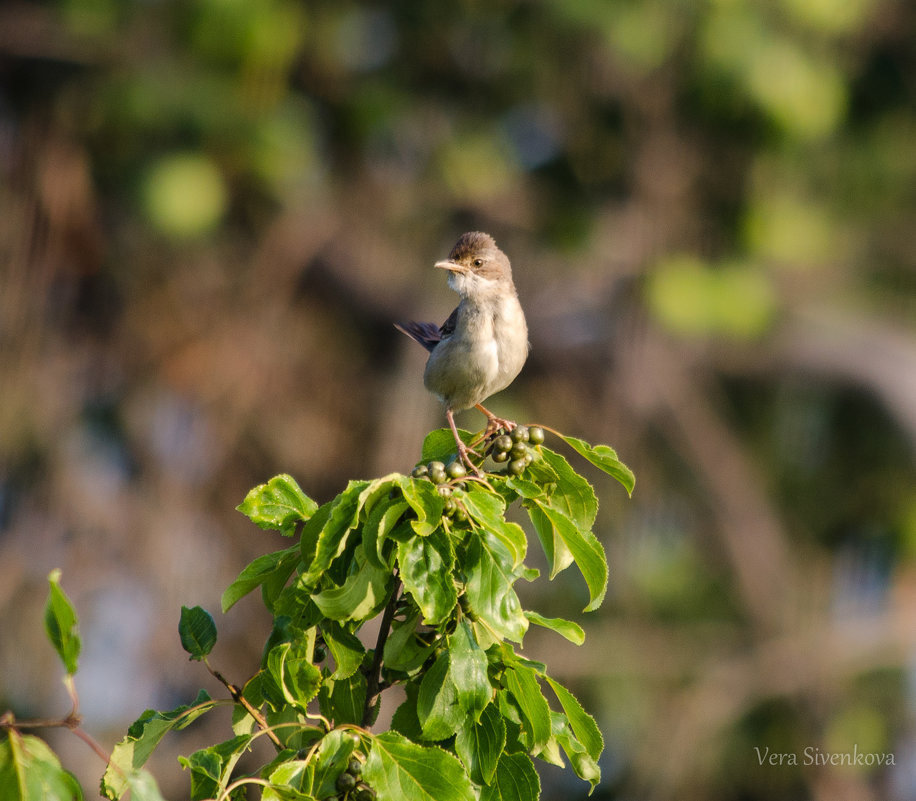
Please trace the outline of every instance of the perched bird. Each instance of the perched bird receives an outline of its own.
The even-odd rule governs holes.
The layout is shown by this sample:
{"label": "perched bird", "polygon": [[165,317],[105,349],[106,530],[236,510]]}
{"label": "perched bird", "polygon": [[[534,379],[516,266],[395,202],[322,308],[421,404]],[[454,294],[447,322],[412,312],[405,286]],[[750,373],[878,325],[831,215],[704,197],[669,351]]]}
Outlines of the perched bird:
{"label": "perched bird", "polygon": [[476,474],[480,473],[468,456],[469,449],[460,439],[454,419],[454,412],[476,407],[488,417],[487,435],[501,427],[511,430],[515,424],[497,417],[481,405],[485,399],[507,387],[521,371],[529,351],[526,320],[513,283],[510,262],[487,233],[469,232],[460,237],[446,260],[437,262],[434,267],[448,271],[448,284],[460,297],[460,303],[441,326],[430,323],[407,322],[395,326],[430,351],[424,374],[424,387],[440,398],[445,408],[447,420],[456,440],[459,458]]}

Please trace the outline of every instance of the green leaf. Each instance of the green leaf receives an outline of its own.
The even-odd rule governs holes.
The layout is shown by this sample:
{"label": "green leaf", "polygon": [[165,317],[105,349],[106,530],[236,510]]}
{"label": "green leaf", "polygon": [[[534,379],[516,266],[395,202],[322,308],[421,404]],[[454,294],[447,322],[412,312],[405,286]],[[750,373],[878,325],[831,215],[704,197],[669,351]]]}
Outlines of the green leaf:
{"label": "green leaf", "polygon": [[494,776],[490,784],[481,788],[480,801],[537,801],[540,793],[540,782],[532,760],[526,753],[502,753],[499,757]]}
{"label": "green leaf", "polygon": [[336,679],[346,678],[354,673],[360,666],[366,651],[360,639],[345,629],[338,622],[328,619],[321,627],[325,642],[333,657],[336,666],[331,678]]}
{"label": "green leaf", "polygon": [[492,703],[484,709],[476,723],[469,717],[465,718],[464,724],[457,734],[455,741],[455,751],[467,767],[472,780],[478,784],[489,784],[492,780],[502,750],[506,740],[506,728],[497,705]]}
{"label": "green leaf", "polygon": [[557,532],[556,528],[537,503],[527,503],[526,508],[544,552],[550,566],[549,578],[553,579],[557,574],[574,562],[573,555]]}
{"label": "green leaf", "polygon": [[14,729],[7,729],[7,736],[0,741],[0,797],[7,801],[78,801],[84,798],[77,779],[62,767],[56,755],[44,741],[32,735],[22,735]]}
{"label": "green leaf", "polygon": [[401,579],[407,592],[412,596],[423,615],[426,624],[435,626],[445,621],[456,605],[458,594],[452,572],[455,556],[450,539],[440,527],[425,537],[415,536],[398,543],[398,562]]}
{"label": "green leaf", "polygon": [[365,676],[359,671],[346,678],[340,679],[326,678],[319,694],[320,709],[324,716],[339,726],[345,724],[361,725],[367,693],[367,685]]}
{"label": "green leaf", "polygon": [[569,550],[585,580],[589,590],[590,600],[584,611],[591,611],[599,607],[603,600],[607,590],[608,574],[607,560],[603,547],[589,529],[580,529],[575,522],[557,509],[545,505],[538,501],[534,501],[540,511],[553,527],[556,534]]}
{"label": "green leaf", "polygon": [[435,646],[422,642],[416,635],[416,629],[422,614],[417,610],[410,614],[402,621],[395,619],[392,626],[384,647],[384,664],[388,669],[410,673],[422,666]]}
{"label": "green leaf", "polygon": [[468,622],[462,620],[447,640],[449,657],[449,677],[456,690],[458,705],[463,715],[476,721],[493,696],[493,690],[487,675],[487,656],[477,643]]}
{"label": "green leaf", "polygon": [[130,793],[131,801],[165,801],[152,774],[148,771],[143,769],[138,771],[133,772],[126,777],[127,789]]}
{"label": "green leaf", "polygon": [[576,472],[562,455],[542,446],[540,460],[535,460],[528,468],[527,477],[549,487],[547,505],[558,510],[575,522],[578,527],[584,530],[590,530],[596,519],[598,504],[594,490],[587,480]]}
{"label": "green leaf", "polygon": [[300,547],[297,545],[287,549],[259,556],[243,569],[236,579],[229,585],[222,595],[221,606],[223,613],[227,612],[236,602],[256,588],[269,580],[278,580],[284,585],[300,561]]}
{"label": "green leaf", "polygon": [[191,800],[214,798],[224,786],[228,784],[232,771],[239,759],[247,749],[252,739],[250,735],[239,735],[228,741],[196,751],[188,757],[178,756],[181,765],[191,772]]}
{"label": "green leaf", "polygon": [[391,503],[377,503],[372,509],[362,529],[364,551],[370,564],[380,569],[390,570],[390,560],[384,554],[384,548],[387,537],[395,527],[410,506],[405,500],[398,500]]}
{"label": "green leaf", "polygon": [[182,605],[179,626],[179,633],[182,646],[190,655],[190,659],[199,661],[204,659],[212,650],[217,640],[217,631],[215,623],[211,615],[200,606],[189,608]]}
{"label": "green leaf", "polygon": [[417,712],[417,700],[419,689],[417,682],[408,682],[404,687],[406,698],[404,702],[398,706],[392,717],[391,726],[392,730],[401,734],[411,741],[420,742],[423,738],[422,732]]}
{"label": "green leaf", "polygon": [[325,617],[338,621],[353,620],[362,620],[370,618],[386,603],[389,584],[392,576],[390,570],[378,568],[368,562],[363,553],[363,547],[361,543],[355,551],[353,565],[354,571],[347,578],[343,585],[336,587],[330,587],[312,596],[312,600]]}
{"label": "green leaf", "polygon": [[456,732],[464,716],[458,704],[458,696],[456,687],[449,677],[449,652],[445,649],[438,656],[431,667],[425,672],[420,684],[416,710],[424,739],[436,741],[445,740]]}
{"label": "green leaf", "polygon": [[424,747],[411,742],[396,732],[386,732],[373,738],[367,761],[363,771],[364,780],[376,790],[380,799],[389,799],[401,801],[475,801],[476,797],[468,776],[461,764],[455,757],[436,747]]}
{"label": "green leaf", "polygon": [[46,634],[64,665],[68,675],[76,674],[81,647],[81,643],[78,631],[78,621],[73,606],[59,584],[61,573],[60,569],[55,569],[48,575],[49,587],[49,595],[45,610],[44,618]]}
{"label": "green leaf", "polygon": [[436,486],[424,479],[406,479],[403,485],[404,498],[416,515],[416,519],[409,522],[416,534],[422,537],[427,536],[440,527],[446,499],[440,495]]}
{"label": "green leaf", "polygon": [[[321,507],[312,519],[319,519],[317,532],[307,523],[303,531],[302,543],[303,549],[303,559],[306,560],[307,568],[301,579],[304,588],[313,588],[330,567],[334,559],[341,554],[346,546],[349,533],[357,524],[362,490],[371,482],[362,480],[358,481],[351,480],[345,490],[329,503]],[[314,544],[314,557],[310,554]],[[320,518],[318,513],[324,511]]]}
{"label": "green leaf", "polygon": [[503,675],[503,683],[516,703],[521,714],[522,734],[528,751],[537,752],[546,744],[551,735],[550,709],[541,691],[535,671],[523,664],[519,663],[508,668]]}
{"label": "green leaf", "polygon": [[265,484],[258,485],[249,492],[241,504],[236,508],[262,529],[278,529],[287,537],[294,532],[296,524],[309,519],[318,508],[317,504],[306,495],[291,476],[283,474],[274,477]]}
{"label": "green leaf", "polygon": [[447,648],[441,652],[431,667],[423,676],[417,701],[417,713],[424,739],[437,741],[446,739],[456,733],[463,723],[469,720],[473,723],[478,719],[482,711],[489,703],[493,693],[487,674],[487,656],[478,645],[467,622],[462,621],[447,638]]}
{"label": "green leaf", "polygon": [[114,799],[119,798],[128,788],[128,778],[135,775],[146,762],[162,738],[170,731],[183,729],[207,711],[217,705],[205,691],[201,690],[192,706],[184,705],[167,712],[159,712],[155,710],[147,710],[130,727],[126,736],[114,747],[111,758],[102,780],[101,790],[107,798]]}
{"label": "green leaf", "polygon": [[571,642],[576,645],[582,645],[585,639],[585,634],[582,628],[574,622],[559,618],[546,618],[535,612],[526,610],[524,614],[530,622],[543,627],[548,628],[559,634]]}
{"label": "green leaf", "polygon": [[631,497],[635,486],[635,477],[632,471],[618,459],[617,454],[613,449],[606,445],[592,446],[583,440],[569,436],[561,435],[563,440],[591,463],[618,481],[627,491]]}
{"label": "green leaf", "polygon": [[[425,437],[422,449],[421,462],[426,463],[436,460],[447,463],[456,455],[457,451],[454,436],[450,428],[441,428],[431,432]],[[459,428],[458,433],[464,443],[470,445],[477,435]]]}
{"label": "green leaf", "polygon": [[265,673],[266,681],[262,683],[262,689],[274,708],[279,708],[283,701],[302,711],[307,710],[308,704],[317,695],[321,680],[321,672],[310,660],[310,649],[305,642],[283,642],[271,649],[267,655]]}
{"label": "green leaf", "polygon": [[308,792],[314,782],[314,774],[315,764],[313,760],[300,760],[285,761],[268,772],[267,780],[272,784],[262,790],[261,801],[307,801],[313,801],[314,797]]}
{"label": "green leaf", "polygon": [[527,547],[527,539],[523,530],[518,524],[504,521],[505,503],[500,496],[483,489],[474,488],[466,492],[462,500],[468,512],[469,516],[501,540],[512,555],[512,568],[518,567],[525,558]]}
{"label": "green leaf", "polygon": [[324,736],[319,744],[313,757],[314,769],[311,788],[307,791],[316,798],[323,799],[335,795],[335,783],[337,778],[346,768],[359,742],[359,738],[349,729],[333,729]]}
{"label": "green leaf", "polygon": [[497,634],[520,643],[528,625],[519,600],[512,586],[515,579],[513,568],[513,555],[501,540],[486,529],[481,529],[472,533],[469,539],[465,558],[466,594],[471,610]]}
{"label": "green leaf", "polygon": [[587,751],[585,747],[574,735],[565,716],[552,712],[553,728],[553,740],[563,748],[574,770],[579,777],[589,782],[592,790],[600,782],[601,772],[597,761]]}
{"label": "green leaf", "polygon": [[597,761],[603,750],[604,744],[603,738],[593,717],[586,712],[580,703],[570,691],[550,677],[545,675],[545,678],[559,700],[573,733],[593,760]]}

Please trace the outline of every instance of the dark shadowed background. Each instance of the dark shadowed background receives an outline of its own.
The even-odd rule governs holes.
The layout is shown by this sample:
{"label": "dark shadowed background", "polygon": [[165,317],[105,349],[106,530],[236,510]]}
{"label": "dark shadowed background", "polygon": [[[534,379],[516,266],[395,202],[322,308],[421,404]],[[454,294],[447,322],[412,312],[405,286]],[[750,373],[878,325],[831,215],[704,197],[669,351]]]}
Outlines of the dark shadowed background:
{"label": "dark shadowed background", "polygon": [[[603,609],[582,618],[587,595],[574,570],[523,589],[542,612],[583,620],[588,640],[576,649],[549,633],[530,632],[524,653],[540,659],[596,713],[607,742],[599,799],[754,801],[903,801],[916,796],[916,6],[906,0],[521,0],[371,3],[340,0],[60,0],[0,5],[0,707],[23,717],[65,714],[62,672],[41,628],[47,573],[57,566],[80,615],[84,650],[77,679],[87,729],[108,749],[146,707],[169,708],[219,686],[181,651],[177,633],[179,605],[203,605],[216,615],[221,637],[212,661],[234,682],[255,671],[270,620],[255,596],[220,616],[220,592],[249,560],[284,543],[233,511],[251,485],[288,471],[315,500],[326,501],[352,479],[411,469],[426,431],[444,423],[436,401],[422,389],[423,351],[391,327],[401,317],[442,321],[456,301],[433,265],[464,230],[488,230],[510,257],[531,332],[532,356],[518,381],[489,404],[497,413],[612,445],[638,475],[633,499],[603,475],[589,471],[602,502],[597,531],[608,552],[612,583]],[[152,767],[167,798],[186,796],[187,779],[174,757],[229,735],[201,726],[169,737]],[[104,766],[84,744],[63,732],[50,739],[92,796]],[[584,798],[585,784],[549,766],[542,773],[546,799]],[[479,428],[482,417],[466,412],[458,422]]]}

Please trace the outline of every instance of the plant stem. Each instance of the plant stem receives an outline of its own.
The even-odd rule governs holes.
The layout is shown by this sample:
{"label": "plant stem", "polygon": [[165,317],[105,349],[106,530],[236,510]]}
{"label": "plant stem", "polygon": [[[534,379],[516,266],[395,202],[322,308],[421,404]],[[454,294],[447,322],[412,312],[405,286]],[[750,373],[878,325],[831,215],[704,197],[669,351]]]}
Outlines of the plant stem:
{"label": "plant stem", "polygon": [[278,750],[282,750],[283,744],[272,730],[263,715],[248,702],[244,697],[241,690],[236,686],[232,684],[217,670],[212,667],[205,658],[204,663],[210,673],[225,686],[234,702],[242,705],[245,709],[265,732]]}
{"label": "plant stem", "polygon": [[361,726],[367,728],[371,725],[372,711],[377,697],[381,689],[380,683],[381,669],[384,648],[396,610],[401,582],[397,577],[390,596],[383,613],[372,662],[367,677],[367,689]]}

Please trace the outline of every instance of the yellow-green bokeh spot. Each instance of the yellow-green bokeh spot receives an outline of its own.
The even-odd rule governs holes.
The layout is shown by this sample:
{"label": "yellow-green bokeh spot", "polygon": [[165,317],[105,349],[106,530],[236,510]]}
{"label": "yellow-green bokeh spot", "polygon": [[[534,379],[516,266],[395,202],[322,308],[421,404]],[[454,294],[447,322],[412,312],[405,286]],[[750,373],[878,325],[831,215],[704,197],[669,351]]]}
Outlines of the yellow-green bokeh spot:
{"label": "yellow-green bokeh spot", "polygon": [[841,764],[848,770],[856,770],[860,772],[879,769],[870,763],[874,760],[856,759],[856,754],[886,754],[889,750],[889,735],[887,721],[880,711],[865,703],[852,703],[841,709],[831,718],[827,725],[821,751],[827,754],[837,754]]}
{"label": "yellow-green bokeh spot", "polygon": [[757,257],[769,263],[794,269],[811,267],[831,261],[837,256],[837,229],[826,210],[820,205],[789,191],[774,190],[760,192],[751,204],[745,220],[745,233],[748,246]]}
{"label": "yellow-green bokeh spot", "polygon": [[780,0],[780,4],[793,19],[814,31],[826,35],[836,35],[848,33],[859,29],[865,22],[866,17],[871,13],[875,4],[875,0]]}
{"label": "yellow-green bokeh spot", "polygon": [[152,165],[145,178],[142,196],[144,210],[152,225],[162,233],[174,239],[184,239],[196,237],[214,229],[223,216],[227,202],[227,192],[223,178],[216,164],[203,154],[191,153],[179,153],[162,157]]}
{"label": "yellow-green bokeh spot", "polygon": [[847,100],[844,79],[835,65],[822,59],[816,61],[797,44],[787,39],[771,39],[751,54],[746,78],[749,93],[786,133],[800,139],[817,139],[828,135],[834,131],[845,113]]}
{"label": "yellow-green bokeh spot", "polygon": [[509,146],[497,133],[467,133],[456,137],[448,143],[440,154],[439,163],[443,178],[452,195],[461,200],[489,199],[507,189],[515,180],[518,170]]}
{"label": "yellow-green bokeh spot", "polygon": [[647,288],[649,305],[659,322],[675,334],[690,336],[716,335],[745,340],[760,337],[768,328],[776,312],[776,296],[767,275],[761,270],[738,264],[725,264],[712,267],[692,256],[675,256],[661,263],[651,272]]}

